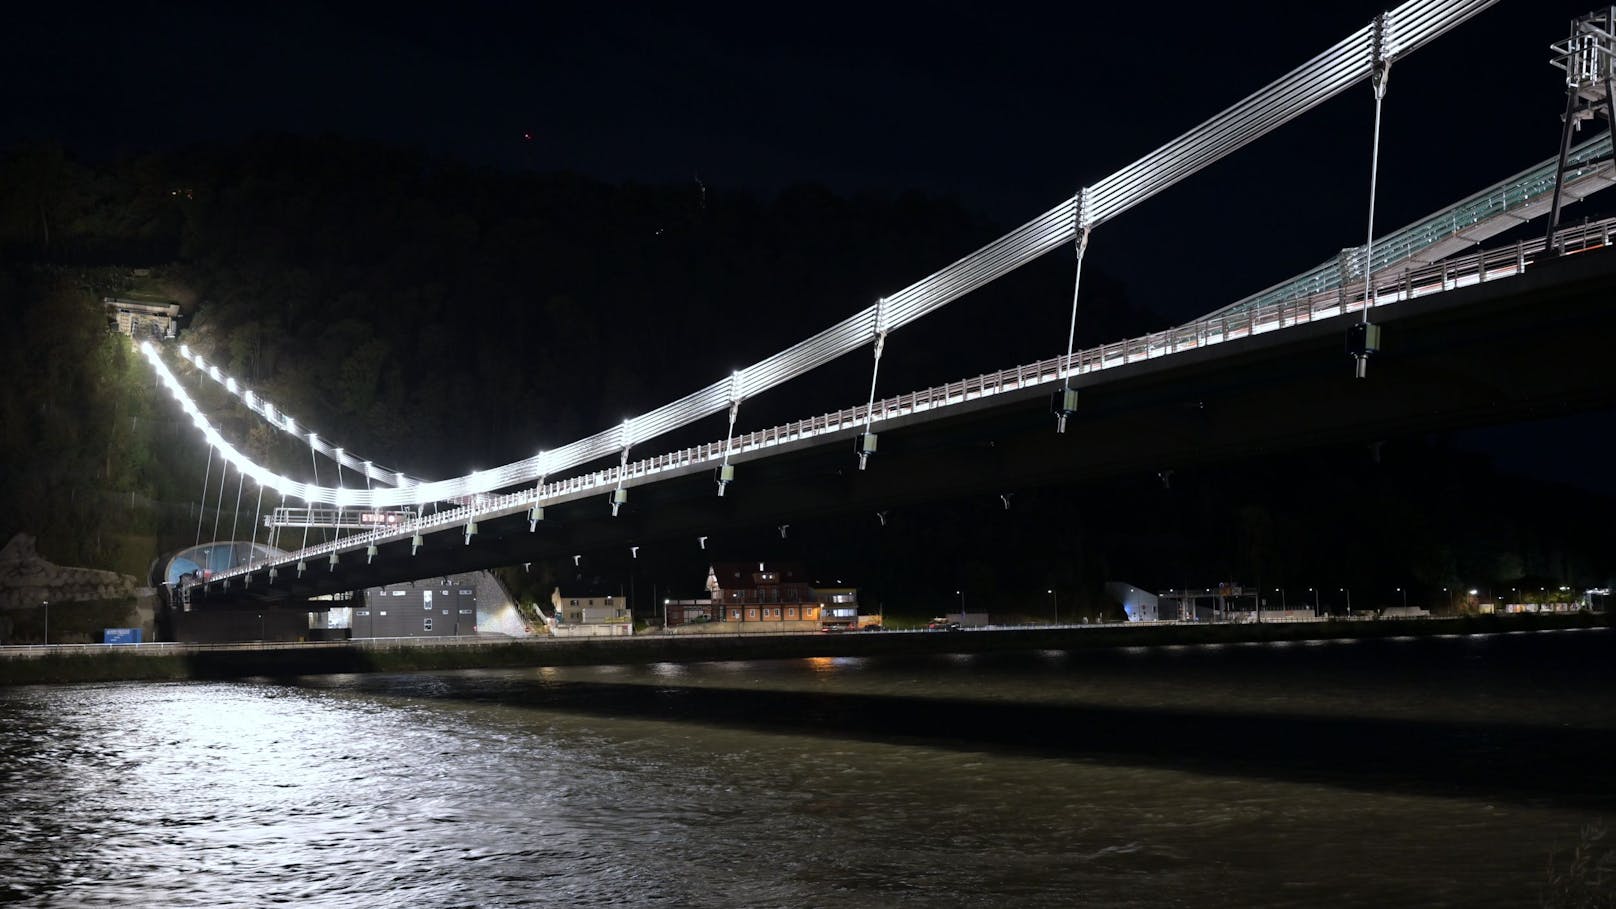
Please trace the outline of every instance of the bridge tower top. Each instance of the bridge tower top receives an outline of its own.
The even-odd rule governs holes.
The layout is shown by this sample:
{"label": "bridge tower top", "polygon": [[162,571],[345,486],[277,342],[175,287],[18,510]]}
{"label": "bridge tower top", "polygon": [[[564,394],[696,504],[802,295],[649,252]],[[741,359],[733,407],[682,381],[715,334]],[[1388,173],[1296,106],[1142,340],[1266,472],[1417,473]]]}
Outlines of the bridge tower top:
{"label": "bridge tower top", "polygon": [[1576,113],[1579,120],[1591,119],[1601,103],[1607,100],[1613,75],[1616,75],[1616,5],[1588,13],[1572,21],[1569,38],[1550,46],[1554,54],[1550,64],[1564,71],[1568,90],[1580,103]]}
{"label": "bridge tower top", "polygon": [[1580,130],[1582,122],[1592,119],[1601,112],[1616,135],[1616,4],[1588,13],[1571,21],[1569,38],[1550,46],[1554,54],[1550,62],[1565,73],[1567,96],[1551,211],[1545,240],[1552,253],[1556,231],[1559,226],[1563,187],[1573,132]]}

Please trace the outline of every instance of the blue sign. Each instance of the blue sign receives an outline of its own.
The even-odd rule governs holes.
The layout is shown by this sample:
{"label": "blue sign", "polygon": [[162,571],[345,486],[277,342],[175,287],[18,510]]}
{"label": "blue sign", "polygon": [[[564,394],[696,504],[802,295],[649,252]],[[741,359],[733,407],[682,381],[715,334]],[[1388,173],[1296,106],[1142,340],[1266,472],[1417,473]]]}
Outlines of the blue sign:
{"label": "blue sign", "polygon": [[138,628],[108,628],[104,630],[103,644],[138,644],[142,642],[142,630]]}

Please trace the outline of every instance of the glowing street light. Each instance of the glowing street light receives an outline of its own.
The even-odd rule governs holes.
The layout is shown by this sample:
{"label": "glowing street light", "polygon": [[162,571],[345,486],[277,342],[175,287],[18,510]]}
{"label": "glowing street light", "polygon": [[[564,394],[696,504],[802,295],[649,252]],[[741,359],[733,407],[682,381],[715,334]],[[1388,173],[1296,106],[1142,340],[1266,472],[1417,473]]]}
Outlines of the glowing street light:
{"label": "glowing street light", "polygon": [[1054,623],[1059,624],[1058,593],[1054,588],[1046,589],[1046,593],[1053,597],[1053,607]]}

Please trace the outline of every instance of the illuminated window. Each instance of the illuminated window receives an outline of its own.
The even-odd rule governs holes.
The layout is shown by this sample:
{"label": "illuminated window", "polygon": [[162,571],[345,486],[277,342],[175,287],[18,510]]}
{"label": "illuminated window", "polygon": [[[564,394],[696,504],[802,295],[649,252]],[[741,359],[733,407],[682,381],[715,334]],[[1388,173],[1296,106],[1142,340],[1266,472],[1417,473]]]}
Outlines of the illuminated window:
{"label": "illuminated window", "polygon": [[381,610],[377,613],[382,616],[386,616],[388,614],[386,610]]}
{"label": "illuminated window", "polygon": [[433,620],[430,616],[423,619],[423,631],[433,631]]}

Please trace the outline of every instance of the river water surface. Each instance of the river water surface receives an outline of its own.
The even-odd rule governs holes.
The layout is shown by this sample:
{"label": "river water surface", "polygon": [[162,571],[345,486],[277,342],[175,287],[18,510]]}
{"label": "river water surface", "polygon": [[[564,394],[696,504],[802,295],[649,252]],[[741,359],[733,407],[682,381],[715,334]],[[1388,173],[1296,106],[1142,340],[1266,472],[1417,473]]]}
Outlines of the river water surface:
{"label": "river water surface", "polygon": [[1616,820],[1615,636],[1605,630],[1346,643],[1191,647],[896,659],[829,659],[0,689],[0,901],[23,906],[610,906],[821,907],[1072,906],[1536,906],[1553,852],[1565,853],[1587,823]]}

